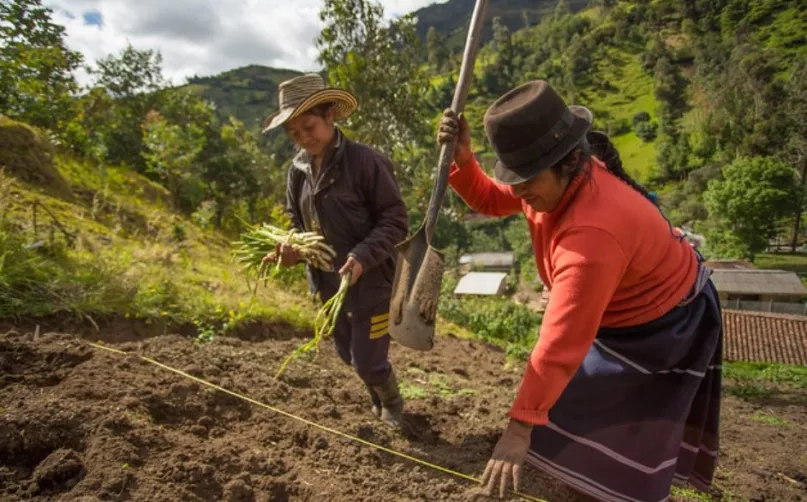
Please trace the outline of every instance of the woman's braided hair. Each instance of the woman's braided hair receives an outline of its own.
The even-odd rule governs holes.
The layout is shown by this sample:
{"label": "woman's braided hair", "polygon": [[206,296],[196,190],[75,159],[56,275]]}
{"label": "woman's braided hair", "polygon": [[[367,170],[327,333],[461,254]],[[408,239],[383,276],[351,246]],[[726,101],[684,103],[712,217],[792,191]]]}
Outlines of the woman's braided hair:
{"label": "woman's braided hair", "polygon": [[609,171],[651,201],[654,205],[658,206],[655,196],[648,191],[647,189],[637,182],[624,170],[619,153],[605,132],[591,130],[586,136],[585,140],[588,144],[590,153],[599,158],[606,166]]}
{"label": "woman's braided hair", "polygon": [[[610,172],[649,200],[658,208],[658,203],[654,194],[650,193],[647,189],[637,182],[624,170],[619,153],[605,132],[591,130],[581,141],[577,147],[553,167],[557,174],[573,178],[579,174],[590,177],[591,171],[584,171],[584,167],[593,155],[602,161]],[[575,164],[574,157],[579,154]],[[575,166],[571,167],[574,162]]]}
{"label": "woman's braided hair", "polygon": [[601,160],[610,172],[649,200],[657,209],[668,224],[671,235],[678,240],[684,240],[686,236],[682,233],[676,233],[672,224],[663,212],[657,200],[656,196],[636,181],[624,170],[620,156],[607,134],[600,131],[589,131],[577,147],[552,168],[558,175],[564,175],[573,178],[580,175],[590,178],[592,173],[586,166],[592,155]]}

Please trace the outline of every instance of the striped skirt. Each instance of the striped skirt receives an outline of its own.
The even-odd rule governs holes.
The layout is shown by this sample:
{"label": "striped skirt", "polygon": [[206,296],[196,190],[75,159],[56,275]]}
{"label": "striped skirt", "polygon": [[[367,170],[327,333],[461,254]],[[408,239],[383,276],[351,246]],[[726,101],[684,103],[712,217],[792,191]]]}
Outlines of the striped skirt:
{"label": "striped skirt", "polygon": [[718,294],[707,276],[691,299],[657,320],[637,327],[600,330],[582,365],[550,413],[548,425],[534,428],[527,462],[562,481],[577,491],[603,501],[658,502],[668,500],[672,484],[688,484],[705,491],[709,489],[717,463],[718,451],[723,329]]}

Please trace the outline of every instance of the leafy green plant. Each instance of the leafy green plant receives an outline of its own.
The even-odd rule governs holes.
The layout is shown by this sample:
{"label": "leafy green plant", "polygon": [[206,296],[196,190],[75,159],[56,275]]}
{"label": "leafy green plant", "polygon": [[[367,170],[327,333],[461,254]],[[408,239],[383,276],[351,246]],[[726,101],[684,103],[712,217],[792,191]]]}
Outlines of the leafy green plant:
{"label": "leafy green plant", "polygon": [[531,351],[537,338],[542,316],[534,312],[527,307],[516,303],[506,297],[456,297],[445,293],[441,299],[439,311],[441,317],[468,329],[484,340],[504,346],[511,356],[522,358]]}
{"label": "leafy green plant", "polygon": [[211,200],[206,200],[201,203],[199,207],[191,216],[192,220],[203,229],[206,229],[211,227],[217,211],[217,205],[215,201]]}
{"label": "leafy green plant", "polygon": [[640,122],[635,125],[635,131],[638,136],[645,142],[649,142],[655,139],[657,135],[658,124],[654,122]]}
{"label": "leafy green plant", "polygon": [[769,157],[740,157],[723,169],[723,180],[710,180],[704,197],[712,222],[719,225],[707,236],[708,240],[720,241],[722,237],[729,237],[744,244],[747,249],[746,256],[750,258],[767,248],[769,242],[778,232],[778,222],[781,218],[791,214],[798,201],[799,186],[796,182],[796,172],[788,165],[777,159]]}

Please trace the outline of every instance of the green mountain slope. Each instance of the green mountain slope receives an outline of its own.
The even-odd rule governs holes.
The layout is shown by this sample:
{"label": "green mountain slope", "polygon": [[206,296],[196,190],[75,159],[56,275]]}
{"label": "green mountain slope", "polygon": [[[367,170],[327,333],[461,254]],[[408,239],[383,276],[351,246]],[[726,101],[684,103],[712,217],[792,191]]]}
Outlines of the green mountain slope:
{"label": "green mountain slope", "polygon": [[[430,27],[433,27],[447,39],[447,45],[452,49],[461,51],[466,37],[468,24],[475,4],[475,0],[450,0],[444,3],[430,5],[413,12],[417,17],[417,27],[418,33],[424,41]],[[492,36],[492,26],[490,20],[498,16],[504,24],[512,31],[535,25],[547,14],[553,12],[558,0],[498,0],[489,3],[487,20],[483,33],[483,42],[490,40]],[[576,11],[583,8],[588,4],[588,0],[567,0],[569,10]]]}
{"label": "green mountain slope", "polygon": [[283,81],[301,74],[297,71],[285,69],[279,69],[257,65],[253,65],[235,69],[214,76],[190,78],[187,87],[207,99],[215,103],[219,112],[223,116],[232,116],[242,121],[250,128],[255,128],[259,127],[266,115],[277,106],[278,85]]}

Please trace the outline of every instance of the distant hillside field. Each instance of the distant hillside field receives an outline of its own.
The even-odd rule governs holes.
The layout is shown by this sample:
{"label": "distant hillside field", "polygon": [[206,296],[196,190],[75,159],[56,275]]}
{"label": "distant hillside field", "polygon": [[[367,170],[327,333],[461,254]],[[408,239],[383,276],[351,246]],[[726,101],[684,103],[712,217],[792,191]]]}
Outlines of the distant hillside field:
{"label": "distant hillside field", "polygon": [[[430,27],[433,27],[447,38],[447,44],[450,48],[461,52],[467,35],[468,24],[475,5],[475,0],[449,0],[448,2],[430,5],[414,12],[417,18],[417,27],[418,33],[424,40]],[[557,0],[497,0],[489,3],[487,17],[483,34],[483,42],[489,41],[492,37],[492,27],[491,20],[496,16],[500,17],[503,23],[512,31],[535,25],[547,14],[551,13],[557,4]],[[571,10],[576,11],[588,6],[588,0],[568,0],[567,4]]]}
{"label": "distant hillside field", "polygon": [[253,65],[245,67],[238,68],[213,76],[191,78],[187,87],[205,98],[215,103],[221,116],[233,116],[245,123],[250,128],[259,127],[265,117],[277,107],[278,87],[280,83],[302,73],[293,70],[272,68],[258,65]]}

